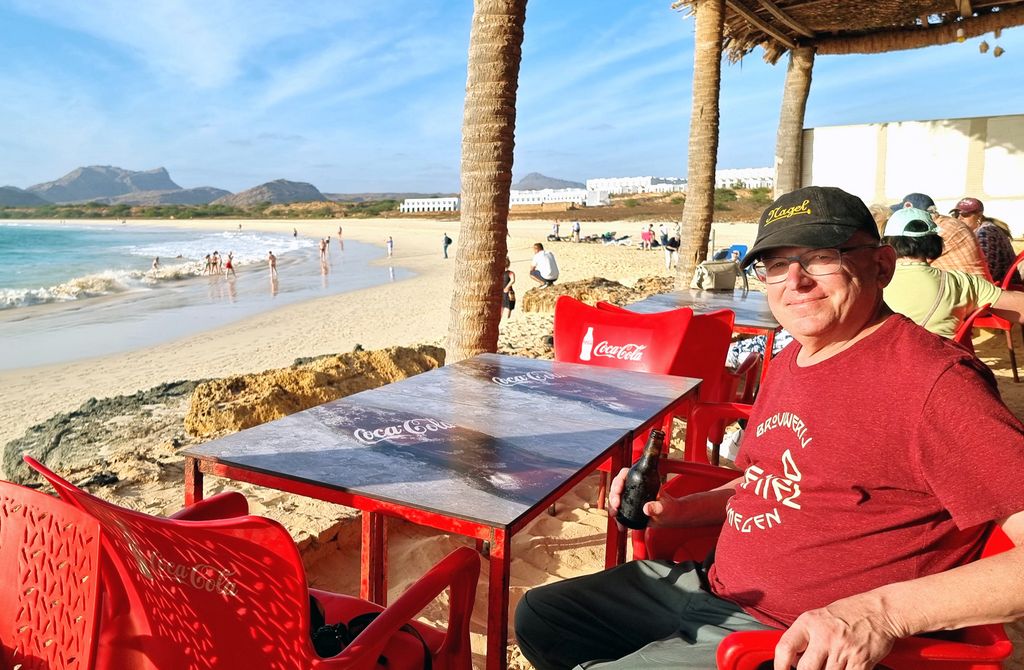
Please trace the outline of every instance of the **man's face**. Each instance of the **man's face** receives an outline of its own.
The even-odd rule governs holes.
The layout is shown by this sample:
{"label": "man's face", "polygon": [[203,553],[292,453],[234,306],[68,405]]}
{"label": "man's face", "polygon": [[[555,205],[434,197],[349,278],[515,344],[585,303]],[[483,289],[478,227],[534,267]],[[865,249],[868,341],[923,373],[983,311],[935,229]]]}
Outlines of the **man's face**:
{"label": "man's face", "polygon": [[974,212],[972,213],[960,213],[958,216],[959,220],[975,231],[981,224],[983,219],[983,212]]}
{"label": "man's face", "polygon": [[[890,246],[874,248],[861,248],[843,253],[841,268],[833,274],[814,276],[808,274],[796,261],[790,264],[785,280],[767,286],[767,295],[770,308],[781,325],[803,344],[814,341],[820,344],[843,341],[858,333],[874,316],[881,300],[881,290],[891,279],[895,265],[895,253]],[[784,257],[799,256],[811,250],[807,247],[785,247],[766,251],[764,257]],[[859,233],[838,249],[845,249],[878,242]]]}

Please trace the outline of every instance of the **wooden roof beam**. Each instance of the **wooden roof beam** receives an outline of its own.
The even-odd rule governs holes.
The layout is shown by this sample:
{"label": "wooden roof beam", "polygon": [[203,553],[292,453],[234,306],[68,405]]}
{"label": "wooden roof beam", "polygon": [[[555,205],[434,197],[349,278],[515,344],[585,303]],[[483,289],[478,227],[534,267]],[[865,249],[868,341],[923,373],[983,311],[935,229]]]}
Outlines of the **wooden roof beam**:
{"label": "wooden roof beam", "polygon": [[809,38],[813,38],[815,34],[793,19],[780,9],[770,0],[758,0],[762,7],[768,11],[771,15],[797,33]]}
{"label": "wooden roof beam", "polygon": [[973,9],[971,5],[971,0],[955,0],[956,8],[962,18],[970,18],[973,14]]}
{"label": "wooden roof beam", "polygon": [[780,31],[761,19],[755,14],[736,0],[726,0],[726,5],[759,30],[778,41],[789,49],[796,48],[796,43]]}
{"label": "wooden roof beam", "polygon": [[963,21],[931,26],[925,29],[919,28],[889,30],[849,37],[828,37],[815,40],[813,44],[818,55],[836,55],[857,53],[870,54],[904,50],[956,42],[956,29],[963,28],[966,38],[976,37],[995,30],[1024,25],[1024,4],[1004,7],[1001,11],[970,18]]}

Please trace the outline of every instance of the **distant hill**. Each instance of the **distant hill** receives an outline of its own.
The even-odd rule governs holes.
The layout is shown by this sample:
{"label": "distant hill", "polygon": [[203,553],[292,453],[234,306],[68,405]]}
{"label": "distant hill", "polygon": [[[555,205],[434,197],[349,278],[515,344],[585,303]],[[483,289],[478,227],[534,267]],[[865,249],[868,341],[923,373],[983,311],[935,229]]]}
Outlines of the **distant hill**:
{"label": "distant hill", "polygon": [[442,193],[384,192],[377,193],[323,193],[330,200],[338,202],[360,202],[390,200],[396,200],[400,201],[409,198],[458,197],[459,193]]}
{"label": "distant hill", "polygon": [[511,188],[514,190],[533,190],[552,189],[575,188],[585,188],[585,184],[571,181],[553,178],[545,176],[539,173],[530,173],[524,177],[517,183],[513,184]]}
{"label": "distant hill", "polygon": [[165,191],[145,191],[117,196],[99,200],[108,204],[121,204],[151,206],[156,205],[202,205],[209,204],[220,198],[231,195],[230,191],[212,187],[198,187],[194,188]]}
{"label": "distant hill", "polygon": [[305,182],[294,182],[282,179],[274,180],[236,194],[224,196],[216,200],[212,203],[243,207],[256,205],[265,202],[273,204],[286,204],[296,202],[327,201],[326,197],[313,185]]}
{"label": "distant hill", "polygon": [[28,191],[12,186],[4,186],[0,188],[0,206],[17,207],[31,207],[52,204],[48,201]]}
{"label": "distant hill", "polygon": [[166,169],[162,168],[145,171],[132,171],[110,166],[90,166],[76,169],[57,180],[31,186],[27,190],[51,202],[60,203],[80,202],[146,191],[162,191],[181,190],[181,187],[172,181]]}

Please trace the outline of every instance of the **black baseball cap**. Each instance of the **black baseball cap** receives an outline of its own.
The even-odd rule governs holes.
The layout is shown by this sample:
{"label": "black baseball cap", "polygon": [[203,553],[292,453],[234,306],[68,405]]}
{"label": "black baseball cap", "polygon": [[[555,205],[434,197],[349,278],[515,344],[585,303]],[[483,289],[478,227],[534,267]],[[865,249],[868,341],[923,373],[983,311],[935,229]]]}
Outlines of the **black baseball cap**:
{"label": "black baseball cap", "polygon": [[869,210],[861,199],[838,188],[809,186],[782,195],[765,210],[760,219],[756,239],[752,247],[741,262],[743,267],[750,265],[765,251],[774,248],[792,246],[819,248],[835,247],[847,242],[857,231],[863,231],[876,240],[880,240],[877,226]]}

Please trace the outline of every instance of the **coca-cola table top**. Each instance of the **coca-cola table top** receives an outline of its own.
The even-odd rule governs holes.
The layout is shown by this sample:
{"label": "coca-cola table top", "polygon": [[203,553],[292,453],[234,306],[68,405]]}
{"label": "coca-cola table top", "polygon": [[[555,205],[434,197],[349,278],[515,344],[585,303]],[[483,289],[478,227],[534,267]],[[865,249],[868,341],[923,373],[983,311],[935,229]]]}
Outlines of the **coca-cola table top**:
{"label": "coca-cola table top", "polygon": [[509,527],[577,473],[596,467],[622,439],[631,439],[633,430],[697,387],[699,380],[495,355],[485,355],[328,403],[185,450],[185,456],[288,478],[496,527]]}
{"label": "coca-cola table top", "polygon": [[772,314],[768,305],[766,294],[758,291],[706,291],[694,289],[684,289],[654,295],[625,307],[629,310],[640,313],[651,313],[686,307],[690,307],[698,314],[721,309],[729,309],[735,313],[737,326],[773,331],[779,327],[779,323]]}

